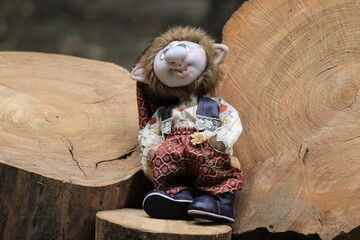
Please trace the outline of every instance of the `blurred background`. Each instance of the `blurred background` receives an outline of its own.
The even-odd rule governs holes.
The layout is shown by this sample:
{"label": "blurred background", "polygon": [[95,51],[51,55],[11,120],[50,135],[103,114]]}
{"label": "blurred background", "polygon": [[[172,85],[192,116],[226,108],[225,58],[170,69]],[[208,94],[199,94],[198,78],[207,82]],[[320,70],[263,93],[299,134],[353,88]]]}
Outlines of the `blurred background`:
{"label": "blurred background", "polygon": [[166,31],[168,27],[176,25],[186,25],[202,27],[219,42],[221,41],[222,28],[231,15],[238,9],[245,0],[182,0],[178,1],[168,0],[0,0],[0,51],[31,51],[51,53],[57,53],[111,62],[122,66],[130,70],[137,58],[147,46],[151,40],[162,32]]}

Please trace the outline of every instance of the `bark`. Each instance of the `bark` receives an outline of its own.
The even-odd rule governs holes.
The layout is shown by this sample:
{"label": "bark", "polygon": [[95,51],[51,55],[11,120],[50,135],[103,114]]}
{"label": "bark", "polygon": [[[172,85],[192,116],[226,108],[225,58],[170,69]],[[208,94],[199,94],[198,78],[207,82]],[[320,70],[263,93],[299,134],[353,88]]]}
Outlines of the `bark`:
{"label": "bark", "polygon": [[137,111],[135,95],[135,84],[129,77],[129,72],[113,64],[51,54],[1,52],[0,58],[0,239],[95,239],[95,215],[97,211],[139,205],[147,184],[140,170],[137,141]]}
{"label": "bark", "polygon": [[122,209],[120,210],[114,210],[99,212],[96,219],[96,240],[106,240],[117,239],[121,240],[136,239],[153,240],[157,239],[172,240],[231,240],[231,227],[226,225],[221,225],[210,223],[194,223],[193,221],[167,220],[150,218],[142,209]]}
{"label": "bark", "polygon": [[355,0],[300,0],[296,1],[286,0],[269,1],[265,0],[250,0],[243,5],[231,18],[224,27],[223,43],[229,46],[230,50],[225,62],[222,66],[225,81],[220,94],[239,110],[244,128],[244,132],[235,147],[235,155],[241,159],[246,175],[244,189],[239,193],[236,204],[238,221],[234,225],[233,233],[237,235],[265,227],[269,232],[280,232],[293,231],[303,234],[317,234],[323,239],[332,239],[343,232],[350,232],[358,227],[360,222],[360,164],[359,160],[360,150],[360,105],[358,100],[360,85],[359,77],[360,71],[360,2]]}

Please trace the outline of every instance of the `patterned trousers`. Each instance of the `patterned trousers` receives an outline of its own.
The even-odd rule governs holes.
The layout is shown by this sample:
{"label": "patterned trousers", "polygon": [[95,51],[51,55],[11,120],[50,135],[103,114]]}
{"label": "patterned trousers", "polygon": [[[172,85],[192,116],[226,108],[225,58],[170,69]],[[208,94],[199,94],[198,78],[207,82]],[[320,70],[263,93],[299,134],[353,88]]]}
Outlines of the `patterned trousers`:
{"label": "patterned trousers", "polygon": [[173,129],[171,133],[161,145],[157,149],[152,160],[152,168],[154,176],[154,188],[170,194],[175,194],[182,190],[187,189],[195,188],[201,191],[207,192],[212,195],[228,192],[232,192],[241,189],[244,178],[242,170],[234,169],[230,164],[230,159],[228,155],[213,148],[207,141],[201,144],[194,145],[190,142],[191,138],[190,134],[194,133],[195,129],[181,127]]}

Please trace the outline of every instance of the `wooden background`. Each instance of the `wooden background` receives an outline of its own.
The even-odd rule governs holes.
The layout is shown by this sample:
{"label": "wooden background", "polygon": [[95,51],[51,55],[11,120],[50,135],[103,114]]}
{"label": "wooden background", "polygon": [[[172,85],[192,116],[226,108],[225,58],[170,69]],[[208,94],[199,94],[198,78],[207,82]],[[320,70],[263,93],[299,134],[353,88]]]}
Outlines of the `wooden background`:
{"label": "wooden background", "polygon": [[290,230],[305,234],[316,233],[323,239],[331,239],[341,232],[348,232],[359,226],[360,222],[360,150],[360,104],[359,100],[360,78],[360,1],[350,0],[300,0],[296,1],[284,0],[268,1],[267,0],[248,1],[233,15],[224,28],[223,41],[230,49],[226,63],[222,65],[225,76],[225,83],[221,91],[222,95],[239,110],[244,126],[244,132],[236,146],[235,153],[241,158],[247,176],[243,191],[239,195],[237,203],[239,220],[234,225],[234,233],[240,233],[263,227],[272,232],[282,232]]}
{"label": "wooden background", "polygon": [[[233,239],[276,238],[281,235],[286,240],[292,233],[301,239],[357,239],[360,235],[360,173],[359,154],[360,132],[359,123],[360,107],[358,99],[360,84],[360,0],[250,0],[235,12],[223,29],[223,43],[229,46],[230,51],[222,67],[225,82],[218,94],[239,110],[245,130],[235,147],[235,154],[240,158],[246,174],[245,188],[236,195],[237,221],[231,226]],[[0,239],[95,239],[95,216],[98,211],[140,206],[143,195],[151,187],[140,170],[136,136],[138,131],[135,92],[135,83],[130,80],[128,71],[114,64],[59,55],[15,52],[0,52]],[[159,224],[163,230],[172,221],[164,221]],[[140,226],[137,219],[133,224]]]}

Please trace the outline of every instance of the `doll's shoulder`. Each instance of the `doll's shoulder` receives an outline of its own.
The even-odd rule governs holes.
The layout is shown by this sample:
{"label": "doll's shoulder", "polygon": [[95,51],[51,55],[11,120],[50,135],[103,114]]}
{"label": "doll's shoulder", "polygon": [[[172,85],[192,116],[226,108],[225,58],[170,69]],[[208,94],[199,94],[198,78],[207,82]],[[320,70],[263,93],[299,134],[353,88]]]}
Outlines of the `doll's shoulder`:
{"label": "doll's shoulder", "polygon": [[211,97],[210,99],[214,100],[216,102],[220,105],[224,104],[227,105],[231,105],[222,98],[220,97]]}
{"label": "doll's shoulder", "polygon": [[161,118],[163,114],[165,107],[163,106],[159,107],[158,107],[154,114],[153,113],[152,118]]}
{"label": "doll's shoulder", "polygon": [[220,97],[212,97],[214,98],[210,98],[219,104],[220,112],[221,113],[226,113],[230,112],[236,114],[238,114],[237,110],[230,104],[222,98]]}
{"label": "doll's shoulder", "polygon": [[162,106],[158,107],[154,114],[155,116],[155,114],[160,115],[161,115],[164,110],[166,107],[165,106]]}

